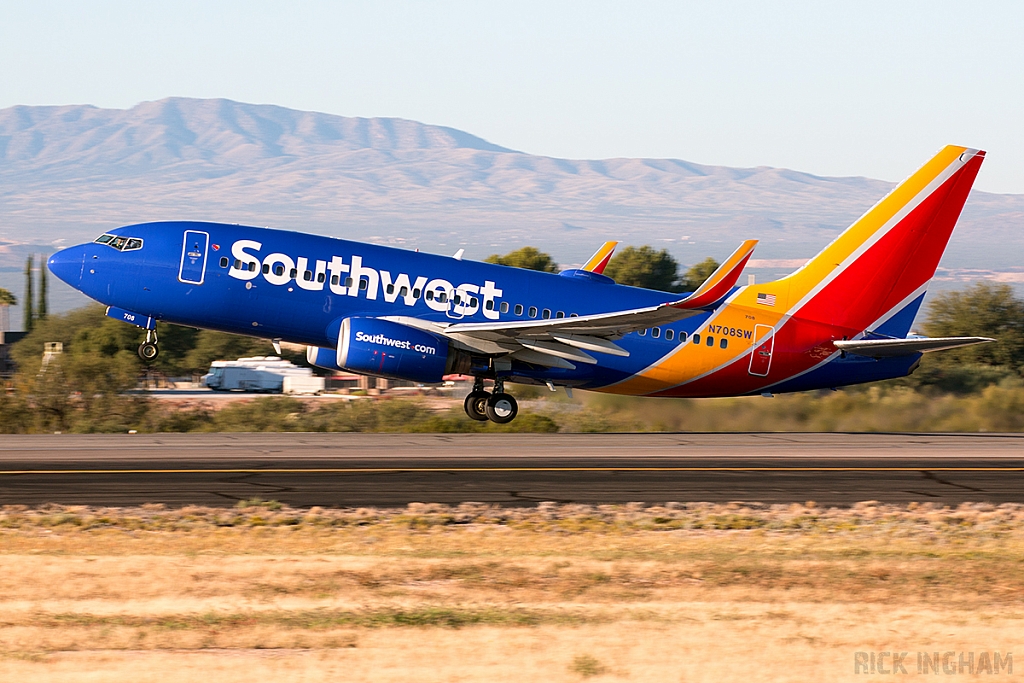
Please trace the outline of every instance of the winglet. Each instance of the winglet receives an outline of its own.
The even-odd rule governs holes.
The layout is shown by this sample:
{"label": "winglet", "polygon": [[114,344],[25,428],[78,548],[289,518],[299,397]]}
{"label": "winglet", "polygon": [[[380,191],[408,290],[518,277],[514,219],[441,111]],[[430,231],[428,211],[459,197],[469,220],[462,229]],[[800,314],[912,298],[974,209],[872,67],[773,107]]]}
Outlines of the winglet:
{"label": "winglet", "polygon": [[687,297],[670,305],[676,308],[689,309],[695,309],[708,307],[722,299],[736,284],[758,241],[759,240],[746,240],[740,246],[694,293]]}
{"label": "winglet", "polygon": [[619,241],[606,241],[588,261],[581,269],[598,274],[602,274]]}

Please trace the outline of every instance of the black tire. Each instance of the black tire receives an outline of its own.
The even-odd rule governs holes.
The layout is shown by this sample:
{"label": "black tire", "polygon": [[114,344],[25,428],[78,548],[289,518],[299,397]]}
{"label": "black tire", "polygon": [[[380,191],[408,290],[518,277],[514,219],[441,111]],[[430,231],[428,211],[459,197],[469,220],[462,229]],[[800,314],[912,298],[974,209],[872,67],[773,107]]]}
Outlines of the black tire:
{"label": "black tire", "polygon": [[490,395],[487,391],[475,391],[467,395],[464,404],[465,412],[471,419],[479,421],[485,421],[489,420],[486,410],[487,401]]}
{"label": "black tire", "polygon": [[512,395],[505,393],[496,393],[491,395],[486,404],[486,412],[488,419],[499,424],[505,424],[514,420],[518,413],[518,406],[516,401]]}
{"label": "black tire", "polygon": [[156,359],[159,354],[159,348],[155,343],[149,342],[143,342],[138,348],[138,355],[143,361],[150,362]]}

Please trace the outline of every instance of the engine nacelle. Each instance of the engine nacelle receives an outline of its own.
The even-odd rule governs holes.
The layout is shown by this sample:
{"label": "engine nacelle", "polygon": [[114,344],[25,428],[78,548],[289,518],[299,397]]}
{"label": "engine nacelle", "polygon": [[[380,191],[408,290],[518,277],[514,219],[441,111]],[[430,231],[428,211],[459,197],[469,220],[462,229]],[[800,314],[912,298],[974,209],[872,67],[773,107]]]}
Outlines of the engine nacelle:
{"label": "engine nacelle", "polygon": [[306,356],[307,362],[316,367],[334,371],[341,371],[342,369],[337,363],[337,349],[311,346],[307,346],[306,351]]}
{"label": "engine nacelle", "polygon": [[[335,361],[337,367],[356,373],[423,383],[438,383],[446,373],[449,356],[448,341],[425,331],[402,324],[380,319],[352,317],[342,321]],[[326,349],[318,349],[315,364],[319,365],[320,355]],[[324,354],[322,361],[329,362],[328,354]]]}

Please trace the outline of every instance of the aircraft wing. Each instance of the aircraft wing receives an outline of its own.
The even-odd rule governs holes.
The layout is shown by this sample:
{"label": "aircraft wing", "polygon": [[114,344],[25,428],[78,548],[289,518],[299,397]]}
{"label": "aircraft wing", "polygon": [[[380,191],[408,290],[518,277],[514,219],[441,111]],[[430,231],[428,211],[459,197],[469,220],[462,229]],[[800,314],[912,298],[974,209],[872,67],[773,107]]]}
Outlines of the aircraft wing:
{"label": "aircraft wing", "polygon": [[996,341],[995,339],[982,337],[940,337],[936,338],[916,337],[904,339],[881,339],[837,340],[833,342],[838,349],[858,355],[876,358],[893,357],[950,349],[965,346]]}
{"label": "aircraft wing", "polygon": [[573,367],[572,362],[597,363],[588,352],[627,356],[628,352],[611,341],[630,332],[675,322],[698,314],[719,304],[734,287],[756,244],[757,240],[747,240],[695,292],[681,299],[653,306],[565,318],[451,324],[437,331],[469,347],[490,354],[508,354],[525,361],[553,367]]}

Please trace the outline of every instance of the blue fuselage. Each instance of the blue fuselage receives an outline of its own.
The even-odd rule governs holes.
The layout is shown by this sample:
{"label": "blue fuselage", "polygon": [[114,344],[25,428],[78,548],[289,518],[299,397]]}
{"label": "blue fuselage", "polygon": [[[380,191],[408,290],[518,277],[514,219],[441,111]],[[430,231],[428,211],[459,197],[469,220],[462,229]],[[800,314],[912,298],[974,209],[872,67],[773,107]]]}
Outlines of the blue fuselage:
{"label": "blue fuselage", "polygon": [[[347,317],[390,317],[453,323],[524,320],[610,312],[656,305],[679,297],[674,294],[619,285],[590,274],[556,275],[364,243],[288,231],[213,223],[165,222],[126,226],[110,232],[124,248],[132,238],[141,241],[133,250],[95,242],[70,248],[51,257],[50,268],[58,277],[99,302],[172,323],[322,347],[336,347],[342,320]],[[572,370],[518,364],[509,378],[517,381],[548,382],[598,390],[628,378],[661,360],[708,321],[709,311],[660,328],[657,332],[631,333],[616,342],[630,352],[628,357],[603,355],[597,365],[580,365]],[[801,390],[903,376],[916,358],[885,361],[839,357],[825,367],[780,385],[774,390]],[[743,330],[724,329],[716,332],[731,345],[751,345]]]}

